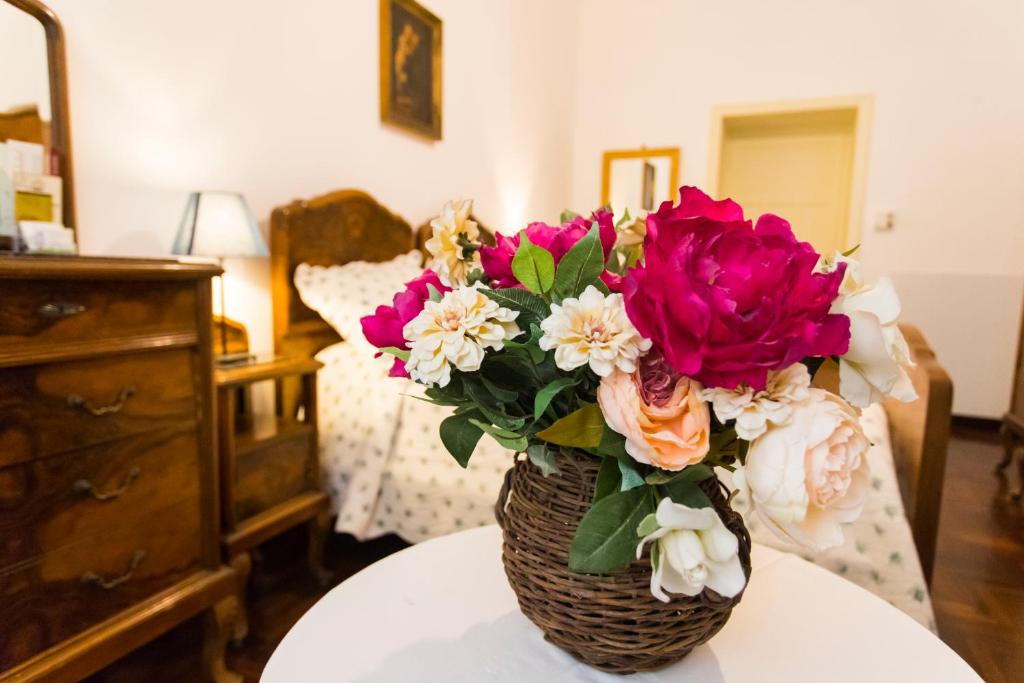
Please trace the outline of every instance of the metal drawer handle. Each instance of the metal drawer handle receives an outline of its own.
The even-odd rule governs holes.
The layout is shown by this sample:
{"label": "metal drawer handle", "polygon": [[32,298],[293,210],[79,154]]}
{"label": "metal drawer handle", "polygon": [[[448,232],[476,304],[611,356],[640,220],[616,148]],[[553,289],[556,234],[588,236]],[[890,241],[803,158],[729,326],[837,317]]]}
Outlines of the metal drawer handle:
{"label": "metal drawer handle", "polygon": [[52,302],[41,305],[37,310],[38,314],[45,319],[53,320],[57,320],[69,317],[82,313],[87,309],[84,305],[72,302]]}
{"label": "metal drawer handle", "polygon": [[135,479],[137,479],[142,472],[138,466],[134,466],[126,474],[121,486],[115,489],[104,492],[98,492],[93,483],[88,480],[84,479],[77,480],[73,485],[73,490],[78,493],[91,495],[95,500],[104,501],[118,498],[126,492]]}
{"label": "metal drawer handle", "polygon": [[118,577],[110,579],[105,579],[92,571],[88,571],[81,575],[80,580],[83,584],[94,584],[105,590],[110,590],[130,580],[139,566],[146,556],[146,550],[139,549],[135,551],[129,567],[126,573]]}
{"label": "metal drawer handle", "polygon": [[107,406],[94,406],[81,396],[74,394],[68,395],[66,398],[67,405],[71,408],[76,409],[80,409],[94,416],[102,416],[119,412],[123,407],[127,400],[135,394],[136,390],[134,386],[126,386],[121,390],[115,403]]}

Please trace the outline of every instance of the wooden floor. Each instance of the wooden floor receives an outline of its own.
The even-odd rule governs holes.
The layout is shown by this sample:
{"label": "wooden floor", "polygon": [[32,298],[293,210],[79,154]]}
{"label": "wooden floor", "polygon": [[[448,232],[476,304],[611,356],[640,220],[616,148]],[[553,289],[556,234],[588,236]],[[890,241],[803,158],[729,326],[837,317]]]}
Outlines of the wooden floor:
{"label": "wooden floor", "polygon": [[[939,629],[944,640],[973,666],[988,683],[1019,683],[1024,681],[1024,508],[1009,499],[1007,483],[992,472],[1002,453],[993,431],[958,425],[951,445],[940,530],[933,597]],[[325,592],[310,578],[296,559],[303,557],[301,533],[274,540],[263,551],[263,565],[255,570],[250,591],[250,634],[243,646],[229,650],[229,667],[244,675],[246,683],[255,683],[274,649],[295,621]],[[199,652],[200,635],[197,621],[171,633],[94,678],[93,682],[116,683],[197,680],[198,660],[186,655]],[[327,563],[335,572],[339,581],[380,558],[406,545],[393,536],[360,545],[348,538],[336,536],[329,541]],[[1012,486],[1017,486],[1016,472],[1010,475]]]}

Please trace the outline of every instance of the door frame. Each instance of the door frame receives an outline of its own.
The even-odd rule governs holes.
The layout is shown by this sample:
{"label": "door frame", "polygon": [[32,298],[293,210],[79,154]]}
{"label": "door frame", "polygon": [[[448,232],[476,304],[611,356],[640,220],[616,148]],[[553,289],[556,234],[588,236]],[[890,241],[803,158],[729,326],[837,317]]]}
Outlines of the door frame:
{"label": "door frame", "polygon": [[870,94],[788,100],[753,103],[742,103],[717,105],[712,108],[708,156],[707,185],[713,197],[718,198],[722,144],[726,119],[733,118],[837,110],[852,110],[855,114],[855,139],[846,240],[847,245],[853,246],[860,243],[863,232],[864,209],[870,133],[873,116],[874,97]]}

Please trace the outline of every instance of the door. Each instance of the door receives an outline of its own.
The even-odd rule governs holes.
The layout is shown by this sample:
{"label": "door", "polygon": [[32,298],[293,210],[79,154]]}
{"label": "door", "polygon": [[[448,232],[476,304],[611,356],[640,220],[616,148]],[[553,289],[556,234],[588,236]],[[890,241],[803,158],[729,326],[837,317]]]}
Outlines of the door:
{"label": "door", "polygon": [[754,219],[763,213],[774,213],[788,219],[798,239],[809,242],[822,254],[851,248],[851,207],[857,151],[858,108],[852,107],[730,115],[722,117],[717,185],[719,197],[731,197],[742,205],[748,218]]}

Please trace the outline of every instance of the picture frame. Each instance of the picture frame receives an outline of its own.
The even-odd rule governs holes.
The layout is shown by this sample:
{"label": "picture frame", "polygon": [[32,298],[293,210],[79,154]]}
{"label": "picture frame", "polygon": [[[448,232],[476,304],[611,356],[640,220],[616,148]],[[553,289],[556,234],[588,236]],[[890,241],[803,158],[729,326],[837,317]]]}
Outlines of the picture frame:
{"label": "picture frame", "polygon": [[679,147],[648,148],[643,147],[638,149],[612,150],[603,153],[601,199],[602,205],[611,205],[617,214],[627,209],[633,217],[642,211],[655,211],[662,201],[674,199],[679,183],[680,151]]}
{"label": "picture frame", "polygon": [[380,0],[380,110],[382,122],[404,129],[432,140],[442,140],[442,20],[414,0]]}

